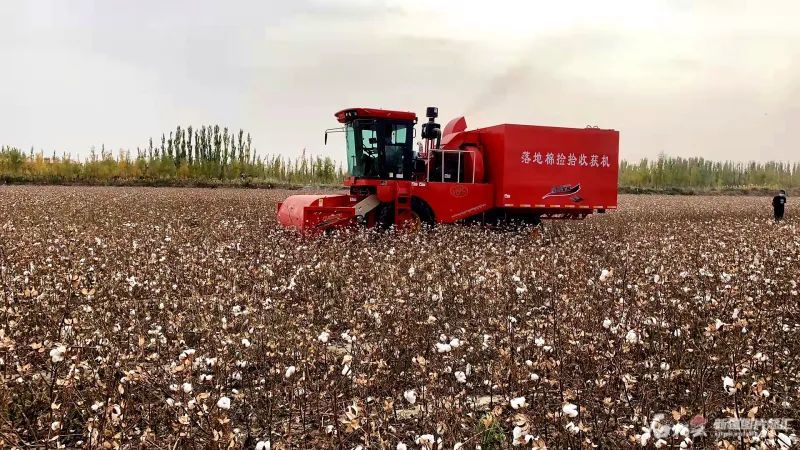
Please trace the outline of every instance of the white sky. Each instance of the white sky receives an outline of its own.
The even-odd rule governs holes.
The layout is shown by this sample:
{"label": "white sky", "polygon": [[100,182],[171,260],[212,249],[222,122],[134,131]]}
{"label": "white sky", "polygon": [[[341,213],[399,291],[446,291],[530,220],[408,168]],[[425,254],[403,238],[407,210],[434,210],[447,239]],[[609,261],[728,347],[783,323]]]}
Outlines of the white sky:
{"label": "white sky", "polygon": [[439,106],[441,123],[463,113],[473,128],[507,122],[582,127],[589,124],[620,130],[623,158],[655,157],[661,151],[674,155],[739,160],[800,160],[800,25],[800,2],[725,0],[620,1],[396,0],[189,1],[167,0],[0,0],[0,144],[85,155],[92,145],[114,149],[139,147],[180,125],[218,124],[251,131],[258,152],[297,155],[305,147],[312,153],[341,159],[344,143],[337,137],[322,145],[323,129],[337,125],[332,113],[345,107],[361,106],[411,110],[424,117],[424,106]]}

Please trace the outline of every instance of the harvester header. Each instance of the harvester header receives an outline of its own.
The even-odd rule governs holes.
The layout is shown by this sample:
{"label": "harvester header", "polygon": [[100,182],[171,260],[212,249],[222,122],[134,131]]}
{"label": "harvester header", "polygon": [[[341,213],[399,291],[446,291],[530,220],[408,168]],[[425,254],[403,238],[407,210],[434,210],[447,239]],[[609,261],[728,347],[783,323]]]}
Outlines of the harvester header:
{"label": "harvester header", "polygon": [[537,223],[542,219],[581,219],[594,213],[617,208],[618,151],[619,132],[594,127],[568,128],[531,125],[505,124],[469,130],[463,117],[454,118],[442,128],[436,121],[438,109],[430,106],[426,111],[427,121],[422,123],[418,148],[414,149],[416,114],[412,112],[365,108],[344,109],[334,114],[343,127],[326,130],[326,143],[329,131],[345,133],[348,176],[344,184],[350,193],[330,195],[293,195],[277,207],[280,224],[309,234],[334,228],[357,225],[386,228],[469,222],[498,223],[520,222]]}

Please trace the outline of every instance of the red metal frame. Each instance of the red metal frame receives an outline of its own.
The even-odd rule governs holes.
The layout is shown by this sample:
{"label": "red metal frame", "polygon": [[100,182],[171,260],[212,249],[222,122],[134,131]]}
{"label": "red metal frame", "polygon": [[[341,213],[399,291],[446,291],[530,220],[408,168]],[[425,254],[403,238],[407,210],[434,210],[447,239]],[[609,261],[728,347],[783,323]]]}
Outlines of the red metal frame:
{"label": "red metal frame", "polygon": [[341,124],[356,118],[392,119],[397,120],[417,121],[417,117],[415,113],[411,112],[386,110],[382,109],[360,108],[350,108],[339,111],[334,115]]}
{"label": "red metal frame", "polygon": [[[464,165],[462,182],[428,181],[429,170],[416,174],[416,180],[348,178],[343,184],[351,189],[350,195],[304,195],[292,196],[278,206],[279,221],[286,226],[313,233],[326,229],[351,225],[356,220],[356,205],[374,192],[381,204],[394,204],[394,223],[400,226],[413,217],[411,205],[414,198],[430,207],[436,223],[454,223],[494,211],[553,219],[581,219],[593,213],[617,208],[617,197],[619,133],[614,130],[565,128],[528,125],[506,124],[467,131],[465,118],[459,116],[445,126],[440,148],[431,148],[428,142],[421,156],[429,167],[433,157],[447,158],[450,153],[463,156]],[[417,121],[416,113],[362,108],[352,108],[336,112],[337,119],[342,123],[359,118],[369,118]],[[375,213],[369,213],[363,220],[369,226],[376,224]]]}

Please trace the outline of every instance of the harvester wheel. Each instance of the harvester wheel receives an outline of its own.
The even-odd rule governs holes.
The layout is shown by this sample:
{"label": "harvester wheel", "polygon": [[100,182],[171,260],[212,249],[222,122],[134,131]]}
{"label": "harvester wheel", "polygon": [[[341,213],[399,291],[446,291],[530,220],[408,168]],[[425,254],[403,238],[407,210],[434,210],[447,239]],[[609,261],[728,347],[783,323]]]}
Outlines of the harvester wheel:
{"label": "harvester wheel", "polygon": [[431,228],[435,226],[435,218],[432,210],[424,201],[416,197],[412,197],[411,201],[411,205],[415,220],[418,220],[419,225],[422,226]]}
{"label": "harvester wheel", "polygon": [[376,226],[378,229],[385,230],[389,229],[394,223],[394,203],[384,203],[379,206],[376,211]]}

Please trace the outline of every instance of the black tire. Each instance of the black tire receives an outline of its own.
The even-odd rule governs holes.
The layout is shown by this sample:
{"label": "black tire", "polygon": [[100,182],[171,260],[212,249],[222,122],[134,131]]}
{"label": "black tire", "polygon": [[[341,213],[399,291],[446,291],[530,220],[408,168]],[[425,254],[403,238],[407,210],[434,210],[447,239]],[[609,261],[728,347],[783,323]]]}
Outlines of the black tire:
{"label": "black tire", "polygon": [[376,228],[382,230],[386,230],[390,228],[394,223],[394,203],[382,203],[378,208],[376,215]]}
{"label": "black tire", "polygon": [[428,204],[422,200],[416,197],[412,197],[411,202],[411,206],[412,210],[420,219],[424,227],[432,228],[436,225],[434,213]]}

